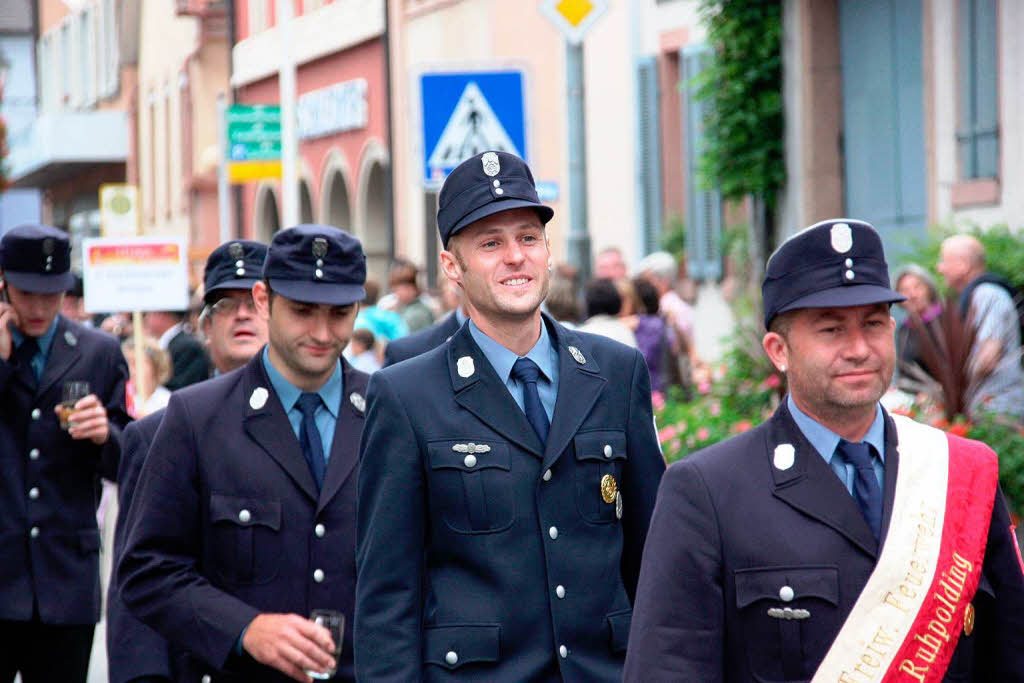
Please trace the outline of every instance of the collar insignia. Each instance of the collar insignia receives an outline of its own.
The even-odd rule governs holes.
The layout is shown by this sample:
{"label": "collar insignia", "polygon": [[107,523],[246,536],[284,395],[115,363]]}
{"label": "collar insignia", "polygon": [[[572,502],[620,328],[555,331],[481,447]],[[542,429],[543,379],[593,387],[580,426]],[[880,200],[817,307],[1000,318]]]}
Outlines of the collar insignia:
{"label": "collar insignia", "polygon": [[473,358],[469,356],[462,356],[457,361],[457,371],[460,377],[465,378],[471,377],[475,372],[475,367]]}
{"label": "collar insignia", "polygon": [[64,339],[66,343],[70,346],[77,346],[77,337],[69,330],[64,332]]}
{"label": "collar insignia", "polygon": [[256,387],[253,391],[248,402],[251,408],[257,410],[263,408],[266,403],[269,396],[269,393],[267,389],[263,387]]}
{"label": "collar insignia", "polygon": [[568,350],[570,354],[573,358],[578,364],[582,365],[586,364],[586,359],[582,353],[577,347],[573,346],[568,346]]}
{"label": "collar insignia", "polygon": [[366,404],[365,399],[362,395],[357,392],[352,392],[349,397],[351,403],[355,409],[361,413],[365,413]]}
{"label": "collar insignia", "polygon": [[795,450],[792,444],[786,443],[777,445],[774,451],[773,463],[776,468],[783,471],[787,470],[793,466],[795,459]]}

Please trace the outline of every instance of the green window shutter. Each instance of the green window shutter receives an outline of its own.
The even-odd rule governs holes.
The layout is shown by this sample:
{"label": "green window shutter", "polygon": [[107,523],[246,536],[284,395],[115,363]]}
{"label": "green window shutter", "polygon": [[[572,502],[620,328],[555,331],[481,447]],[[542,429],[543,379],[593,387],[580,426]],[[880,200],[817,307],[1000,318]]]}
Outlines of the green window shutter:
{"label": "green window shutter", "polygon": [[642,253],[646,255],[659,248],[662,230],[662,212],[660,134],[660,118],[659,111],[660,95],[658,83],[657,63],[654,57],[646,57],[638,60],[636,70],[638,101],[636,153],[637,157],[636,172],[638,213],[642,235]]}
{"label": "green window shutter", "polygon": [[959,0],[958,48],[959,102],[959,126],[957,134],[962,180],[998,177],[999,151],[997,69],[996,0]]}
{"label": "green window shutter", "polygon": [[705,190],[698,177],[699,160],[705,143],[704,126],[706,103],[696,98],[697,87],[694,80],[704,68],[711,53],[710,48],[704,45],[685,46],[680,53],[683,76],[681,94],[683,101],[681,108],[685,113],[685,161],[686,239],[689,274],[696,281],[717,280],[722,277],[722,257],[721,246],[722,218],[720,193],[717,189]]}

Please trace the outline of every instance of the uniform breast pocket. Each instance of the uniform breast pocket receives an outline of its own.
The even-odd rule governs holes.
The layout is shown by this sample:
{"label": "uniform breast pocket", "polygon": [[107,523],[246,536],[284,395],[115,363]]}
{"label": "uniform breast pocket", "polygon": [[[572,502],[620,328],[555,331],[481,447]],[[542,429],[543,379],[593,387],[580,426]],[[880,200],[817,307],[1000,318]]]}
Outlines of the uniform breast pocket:
{"label": "uniform breast pocket", "polygon": [[240,585],[265,583],[274,579],[278,571],[282,548],[278,537],[281,528],[282,510],[280,501],[212,494],[210,500],[210,513],[212,552],[212,560],[208,570],[223,582]]}
{"label": "uniform breast pocket", "polygon": [[735,572],[736,606],[745,641],[751,645],[747,648],[748,663],[753,674],[761,681],[786,681],[811,679],[815,670],[812,663],[821,662],[838,629],[839,585],[838,566],[799,566],[743,569]]}
{"label": "uniform breast pocket", "polygon": [[428,444],[429,474],[431,505],[438,510],[447,526],[460,533],[472,534],[501,532],[511,527],[515,519],[515,504],[510,467],[510,450],[506,443],[464,440],[433,442]]}
{"label": "uniform breast pocket", "polygon": [[619,491],[623,467],[627,458],[627,440],[624,432],[619,430],[582,432],[574,438],[576,466],[576,500],[579,513],[588,522],[601,524],[614,523],[619,517],[617,510],[621,505],[621,495]]}

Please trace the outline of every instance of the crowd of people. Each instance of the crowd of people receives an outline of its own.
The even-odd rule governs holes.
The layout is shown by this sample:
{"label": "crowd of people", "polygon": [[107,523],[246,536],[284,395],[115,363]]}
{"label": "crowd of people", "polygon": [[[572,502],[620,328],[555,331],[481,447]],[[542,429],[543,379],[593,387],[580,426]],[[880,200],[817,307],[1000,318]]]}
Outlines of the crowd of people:
{"label": "crowd of people", "polygon": [[[707,372],[693,342],[694,309],[679,293],[680,265],[669,252],[652,253],[630,270],[615,247],[598,252],[588,282],[566,265],[553,266],[545,227],[555,212],[540,201],[527,163],[506,152],[485,152],[462,162],[443,183],[437,215],[444,286],[436,297],[421,291],[416,266],[396,260],[385,291],[368,277],[362,245],[347,232],[325,225],[298,225],[277,232],[269,245],[233,239],[210,253],[193,312],[146,312],[139,332],[126,314],[95,320],[83,312],[66,233],[44,225],[15,228],[0,238],[0,472],[0,683],[84,682],[104,588],[110,680],[115,683],[313,680],[647,681],[918,680],[1024,681],[1024,572],[990,448],[887,413],[880,402],[898,361],[924,363],[926,336],[940,340],[943,306],[925,269],[900,270],[892,288],[881,240],[870,224],[848,219],[825,220],[789,238],[768,261],[763,284],[765,354],[787,380],[788,396],[765,424],[691,456],[667,469],[658,442],[651,396]],[[1007,286],[988,274],[977,241],[960,235],[944,243],[939,271],[960,297],[957,314],[977,321],[978,400],[992,409],[1020,380],[1018,318]],[[889,310],[896,303],[919,323],[897,328]]]}

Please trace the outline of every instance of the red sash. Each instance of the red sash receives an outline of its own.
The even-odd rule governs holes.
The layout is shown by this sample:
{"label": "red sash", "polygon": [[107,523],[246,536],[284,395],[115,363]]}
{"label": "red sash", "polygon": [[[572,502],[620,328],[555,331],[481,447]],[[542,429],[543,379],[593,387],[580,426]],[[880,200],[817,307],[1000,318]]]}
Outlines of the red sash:
{"label": "red sash", "polygon": [[848,683],[881,681],[920,682],[941,681],[962,631],[974,628],[972,600],[980,578],[998,477],[998,463],[994,452],[982,443],[956,437],[895,415],[900,451],[895,497],[890,523],[876,566],[814,678],[814,683],[833,681]]}

